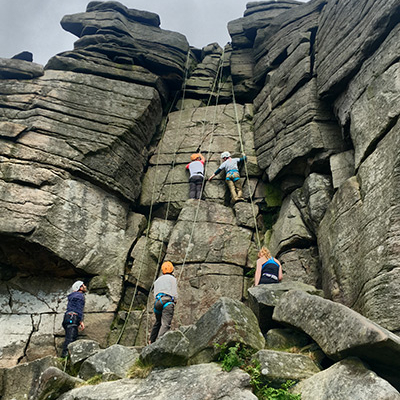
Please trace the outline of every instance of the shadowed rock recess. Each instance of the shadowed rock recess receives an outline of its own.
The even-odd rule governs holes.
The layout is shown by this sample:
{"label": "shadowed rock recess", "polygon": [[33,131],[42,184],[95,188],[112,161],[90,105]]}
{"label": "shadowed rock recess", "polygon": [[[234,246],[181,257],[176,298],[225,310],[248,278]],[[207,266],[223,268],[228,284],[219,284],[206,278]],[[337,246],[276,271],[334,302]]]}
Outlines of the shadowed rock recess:
{"label": "shadowed rock recess", "polygon": [[[63,17],[61,27],[78,37],[73,49],[53,56],[45,66],[33,63],[29,51],[0,61],[0,399],[69,399],[256,399],[247,373],[237,368],[228,373],[215,363],[222,347],[240,345],[251,348],[261,367],[261,375],[275,386],[291,378],[299,383],[290,390],[306,399],[399,399],[400,321],[400,8],[398,0],[309,1],[280,0],[248,3],[242,17],[228,23],[231,42],[222,47],[217,43],[204,44],[203,49],[192,48],[183,34],[162,29],[158,14],[131,9],[115,1],[91,1],[83,12]],[[223,173],[205,183],[201,201],[189,199],[187,164],[192,153],[201,152],[206,159],[205,172],[207,179],[219,167],[223,150],[235,157],[248,156],[241,170],[244,201],[232,205]],[[154,321],[152,285],[164,260],[174,262],[179,294],[171,331],[148,347],[148,334]],[[77,278],[86,282],[85,329],[70,349],[67,372],[56,357],[61,353],[64,332],[61,326],[69,288]],[[259,246],[266,245],[283,265],[283,283],[250,288]],[[146,378],[135,377],[131,367],[136,363],[157,366]],[[102,381],[97,386],[77,387],[90,378]]]}

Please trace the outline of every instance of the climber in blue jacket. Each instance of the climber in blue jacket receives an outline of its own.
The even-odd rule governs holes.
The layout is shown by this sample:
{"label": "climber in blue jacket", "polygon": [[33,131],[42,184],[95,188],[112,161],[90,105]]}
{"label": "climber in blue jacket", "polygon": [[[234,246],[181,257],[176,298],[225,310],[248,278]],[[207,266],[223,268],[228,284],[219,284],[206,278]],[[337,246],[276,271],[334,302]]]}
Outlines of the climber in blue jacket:
{"label": "climber in blue jacket", "polygon": [[85,292],[88,290],[83,281],[77,281],[71,286],[72,293],[69,294],[68,297],[67,309],[65,313],[62,325],[65,331],[65,340],[63,346],[62,353],[62,357],[67,357],[68,353],[68,345],[76,340],[78,336],[78,331],[84,329],[85,327],[83,320],[83,316],[85,303]]}

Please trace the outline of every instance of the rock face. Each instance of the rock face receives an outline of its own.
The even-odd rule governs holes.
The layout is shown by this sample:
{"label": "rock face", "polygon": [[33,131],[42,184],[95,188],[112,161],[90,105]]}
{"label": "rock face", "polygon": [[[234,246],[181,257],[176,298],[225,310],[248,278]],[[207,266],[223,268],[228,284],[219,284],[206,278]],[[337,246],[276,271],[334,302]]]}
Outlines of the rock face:
{"label": "rock face", "polygon": [[[179,294],[173,328],[191,325],[169,333],[160,343],[145,350],[171,366],[169,355],[177,352],[180,364],[210,361],[215,354],[210,343],[217,338],[239,343],[247,334],[245,322],[237,323],[236,311],[251,324],[261,324],[264,333],[278,322],[304,329],[334,361],[350,356],[359,357],[396,386],[400,385],[392,371],[399,367],[393,355],[398,353],[399,313],[399,182],[400,4],[394,0],[340,2],[316,0],[306,3],[286,0],[249,3],[242,17],[228,24],[233,42],[223,47],[215,42],[195,50],[181,34],[160,29],[160,18],[154,13],[129,9],[116,1],[90,2],[85,12],[63,17],[62,27],[78,37],[73,50],[56,55],[44,67],[25,60],[26,54],[0,63],[0,367],[10,367],[48,355],[55,356],[64,338],[61,323],[68,289],[76,278],[88,282],[83,338],[95,340],[101,345],[145,345],[152,320],[152,284],[164,259],[174,262]],[[223,173],[204,185],[202,201],[188,200],[188,174],[185,168],[193,153],[201,152],[206,158],[206,179],[219,167],[223,150],[248,157],[240,171],[246,202],[231,205]],[[248,275],[263,244],[282,262],[286,290],[306,284],[323,291],[328,300],[304,294],[273,292],[265,302],[255,288],[246,293],[253,280]],[[170,383],[158,393],[162,378],[175,382],[181,370],[163,371],[163,378],[154,373],[145,381],[101,384],[101,388],[80,388],[59,398],[94,398],[104,389],[111,391],[110,398],[131,396],[145,385],[155,383],[148,396],[175,396],[177,387]],[[237,370],[237,384],[229,388],[232,378],[213,366],[187,368],[187,382],[205,386],[200,373],[212,383],[209,398],[221,390],[220,398],[255,398],[248,390],[248,376]],[[361,366],[341,361],[331,368],[343,377],[369,375]],[[390,389],[370,372],[369,397],[384,398],[392,395]],[[330,376],[326,380],[344,397],[362,398],[363,384],[357,380],[355,393]],[[324,392],[313,380],[301,389],[304,397]],[[264,339],[258,334],[247,337],[253,348],[261,349]],[[241,309],[247,297],[259,319]],[[200,333],[201,343],[189,347],[188,343]],[[0,397],[12,398],[7,388],[0,388]],[[74,360],[77,368],[87,356]],[[275,306],[275,322],[270,318]],[[192,397],[204,395],[197,390]]]}

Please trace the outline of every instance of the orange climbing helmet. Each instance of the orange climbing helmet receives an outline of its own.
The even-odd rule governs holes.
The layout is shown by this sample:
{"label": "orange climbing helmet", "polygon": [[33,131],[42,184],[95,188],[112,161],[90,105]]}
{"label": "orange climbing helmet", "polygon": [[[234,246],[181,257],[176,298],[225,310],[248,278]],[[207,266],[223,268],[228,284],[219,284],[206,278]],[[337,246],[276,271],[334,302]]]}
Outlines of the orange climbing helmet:
{"label": "orange climbing helmet", "polygon": [[164,275],[165,274],[169,274],[173,273],[174,269],[174,267],[172,263],[168,261],[167,261],[163,263],[161,268]]}
{"label": "orange climbing helmet", "polygon": [[193,154],[192,154],[190,158],[192,162],[193,161],[194,161],[198,159],[199,158],[201,158],[201,155],[199,153],[195,153]]}

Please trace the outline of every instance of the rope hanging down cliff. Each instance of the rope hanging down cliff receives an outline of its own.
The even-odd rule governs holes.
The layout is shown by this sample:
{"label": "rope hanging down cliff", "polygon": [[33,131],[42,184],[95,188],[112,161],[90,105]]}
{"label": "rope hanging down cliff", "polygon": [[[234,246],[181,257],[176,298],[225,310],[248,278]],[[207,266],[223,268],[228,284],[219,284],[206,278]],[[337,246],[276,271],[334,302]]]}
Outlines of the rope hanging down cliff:
{"label": "rope hanging down cliff", "polygon": [[[119,343],[126,328],[133,306],[136,296],[144,262],[144,258],[148,244],[153,208],[155,200],[156,184],[156,179],[153,179],[152,194],[146,231],[146,237],[145,244],[139,264],[140,264],[138,278],[137,276],[135,287],[130,304],[123,326],[116,342],[117,345]],[[187,55],[185,66],[184,80],[182,86],[182,99],[186,98],[185,97],[190,57],[190,50],[189,48]],[[156,162],[156,177],[159,167],[160,153],[161,143],[163,142],[167,124],[163,126],[160,143],[158,147]],[[169,191],[169,197],[165,219],[167,221],[169,213],[169,208],[171,196],[171,190]],[[161,245],[157,263],[156,273],[157,275],[162,252],[162,247]],[[177,96],[179,92],[177,92],[173,101],[172,100],[167,116],[172,110],[172,108],[175,104]],[[180,111],[178,127],[179,128],[181,123],[182,107],[181,107]],[[172,170],[175,165],[176,149],[173,156]],[[147,307],[142,313],[142,315],[146,311]],[[149,293],[151,292],[152,286],[149,291]],[[146,336],[148,330],[146,328]],[[172,184],[172,177],[171,182]]]}

